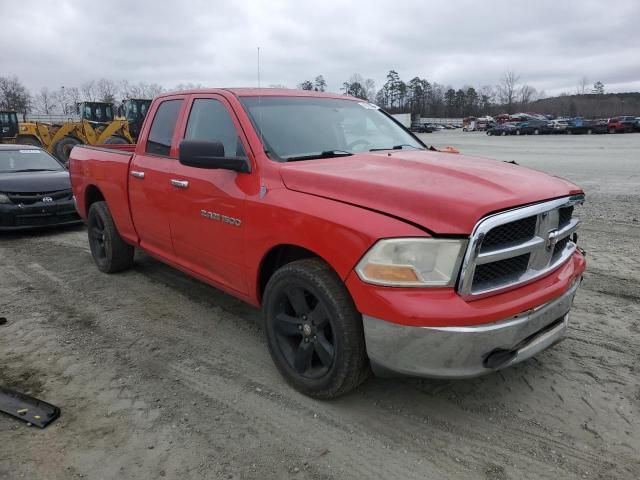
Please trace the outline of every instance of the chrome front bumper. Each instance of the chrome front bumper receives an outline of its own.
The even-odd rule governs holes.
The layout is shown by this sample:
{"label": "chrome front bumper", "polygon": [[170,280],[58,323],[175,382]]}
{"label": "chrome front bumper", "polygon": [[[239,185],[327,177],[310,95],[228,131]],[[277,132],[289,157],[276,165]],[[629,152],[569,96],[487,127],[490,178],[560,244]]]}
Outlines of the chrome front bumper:
{"label": "chrome front bumper", "polygon": [[367,352],[375,372],[382,373],[390,372],[406,375],[439,378],[469,378],[489,373],[526,360],[563,339],[567,329],[569,314],[579,283],[579,279],[563,295],[545,304],[502,321],[474,326],[446,327],[415,327],[399,325],[364,315],[363,319]]}

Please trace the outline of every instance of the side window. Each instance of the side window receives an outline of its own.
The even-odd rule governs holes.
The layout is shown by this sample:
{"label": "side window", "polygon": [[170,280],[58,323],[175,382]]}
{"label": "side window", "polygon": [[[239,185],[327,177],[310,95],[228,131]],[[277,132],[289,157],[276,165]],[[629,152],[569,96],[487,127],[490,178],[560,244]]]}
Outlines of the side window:
{"label": "side window", "polygon": [[225,107],[220,101],[212,99],[196,99],[193,103],[189,116],[185,135],[185,139],[193,140],[212,141],[217,141],[223,143],[225,156],[234,157],[247,157],[235,127],[229,113]]}
{"label": "side window", "polygon": [[155,114],[145,149],[146,153],[164,156],[169,156],[173,134],[175,129],[179,112],[182,104],[182,100],[168,100],[161,103]]}

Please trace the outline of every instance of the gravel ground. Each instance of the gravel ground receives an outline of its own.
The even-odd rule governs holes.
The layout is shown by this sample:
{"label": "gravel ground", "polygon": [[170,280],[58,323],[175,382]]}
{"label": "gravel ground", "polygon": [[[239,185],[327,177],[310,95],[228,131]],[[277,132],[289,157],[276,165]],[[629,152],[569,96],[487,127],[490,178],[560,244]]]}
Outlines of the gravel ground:
{"label": "gravel ground", "polygon": [[588,252],[589,267],[575,302],[568,339],[526,363],[479,379],[464,381],[373,379],[352,394],[332,402],[315,401],[292,391],[275,371],[264,343],[257,311],[140,253],[132,271],[112,276],[100,274],[91,261],[84,228],[0,236],[0,314],[9,320],[0,329],[0,384],[29,392],[62,408],[62,417],[43,431],[0,414],[0,478],[56,479],[167,478],[285,478],[316,479],[353,478],[570,479],[575,478],[640,479],[640,162],[640,135],[497,137],[455,131],[422,135],[436,146],[454,145],[464,153],[511,160],[569,178],[586,188],[588,202],[582,212],[581,244]]}

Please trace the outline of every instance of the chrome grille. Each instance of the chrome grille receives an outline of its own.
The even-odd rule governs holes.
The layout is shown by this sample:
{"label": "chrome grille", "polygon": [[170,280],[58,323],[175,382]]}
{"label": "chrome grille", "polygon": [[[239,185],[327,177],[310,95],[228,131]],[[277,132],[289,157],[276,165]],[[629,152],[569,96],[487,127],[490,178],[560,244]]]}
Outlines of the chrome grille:
{"label": "chrome grille", "polygon": [[494,294],[534,280],[550,272],[568,260],[577,247],[570,237],[577,229],[580,220],[572,217],[575,204],[584,202],[584,194],[568,197],[507,211],[487,217],[477,224],[471,237],[463,263],[458,289],[462,296],[469,299]]}

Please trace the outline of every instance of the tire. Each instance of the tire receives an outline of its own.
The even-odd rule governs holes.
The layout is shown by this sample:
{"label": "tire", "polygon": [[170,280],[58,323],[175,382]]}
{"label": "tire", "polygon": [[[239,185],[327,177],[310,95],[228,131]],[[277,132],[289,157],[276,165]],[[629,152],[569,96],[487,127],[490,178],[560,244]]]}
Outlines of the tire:
{"label": "tire", "polygon": [[586,133],[587,135],[591,135],[593,133],[592,129],[587,129]]}
{"label": "tire", "polygon": [[126,243],[119,234],[116,228],[111,215],[108,209],[106,202],[100,201],[92,204],[89,210],[88,217],[88,235],[91,252],[94,260],[99,270],[105,273],[114,273],[128,269],[133,265],[134,251],[134,247]]}
{"label": "tire", "polygon": [[269,280],[265,290],[263,305],[264,331],[271,356],[280,373],[291,386],[305,395],[321,399],[335,398],[352,390],[366,380],[370,372],[365,346],[362,318],[344,284],[328,264],[319,259],[313,258],[289,263],[277,270]]}
{"label": "tire", "polygon": [[540,132],[539,129],[535,129],[533,132],[534,135],[539,135]]}
{"label": "tire", "polygon": [[506,131],[503,130],[501,133],[501,136],[506,136],[507,135]]}
{"label": "tire", "polygon": [[53,151],[55,156],[62,162],[66,165],[68,164],[70,152],[74,146],[83,144],[81,141],[74,137],[64,137],[55,144]]}
{"label": "tire", "polygon": [[38,147],[42,147],[42,143],[36,138],[31,136],[18,136],[16,140],[17,144],[34,146]]}
{"label": "tire", "polygon": [[129,143],[124,137],[117,135],[113,135],[109,137],[104,141],[104,144],[129,144]]}
{"label": "tire", "polygon": [[610,128],[609,131],[610,134],[615,134],[616,132],[615,128]]}

